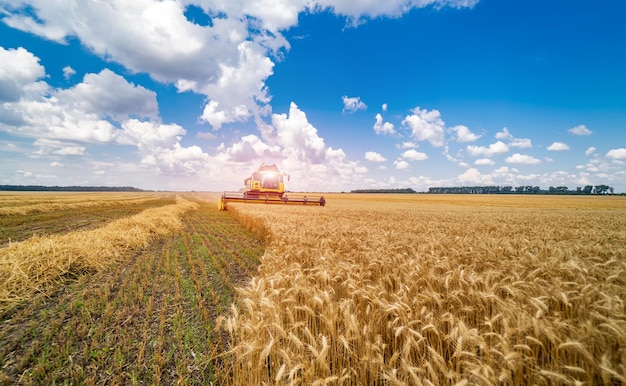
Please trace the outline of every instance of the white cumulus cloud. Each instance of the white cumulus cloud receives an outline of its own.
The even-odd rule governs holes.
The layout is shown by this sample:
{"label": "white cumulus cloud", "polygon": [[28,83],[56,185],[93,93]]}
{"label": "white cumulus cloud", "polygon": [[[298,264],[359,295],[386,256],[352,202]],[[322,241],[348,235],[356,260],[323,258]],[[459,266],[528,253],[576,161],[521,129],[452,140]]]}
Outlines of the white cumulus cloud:
{"label": "white cumulus cloud", "polygon": [[199,171],[206,165],[210,158],[200,147],[196,146],[184,147],[178,142],[171,147],[167,148],[158,148],[143,158],[142,163],[143,165],[156,167],[160,174],[169,175],[197,175]]}
{"label": "white cumulus cloud", "polygon": [[560,142],[553,142],[548,148],[547,146],[547,150],[552,151],[565,151],[570,149],[568,145],[566,143]]}
{"label": "white cumulus cloud", "polygon": [[585,155],[588,157],[593,154],[597,150],[594,146],[590,147],[585,151]]}
{"label": "white cumulus cloud", "polygon": [[372,162],[385,162],[386,160],[387,159],[380,154],[376,152],[371,151],[367,151],[365,154],[365,159]]}
{"label": "white cumulus cloud", "polygon": [[39,138],[33,144],[39,148],[32,154],[37,156],[50,155],[73,156],[84,155],[87,147],[68,141],[63,141],[44,138]]}
{"label": "white cumulus cloud", "polygon": [[438,8],[442,7],[463,8],[472,8],[480,0],[422,0],[418,1],[406,0],[389,0],[383,1],[361,0],[350,1],[332,0],[316,0],[312,3],[323,9],[331,9],[334,13],[347,16],[352,25],[357,25],[367,18],[374,18],[382,16],[395,17],[399,17],[414,8],[423,8],[428,6],[432,6]]}
{"label": "white cumulus cloud", "polygon": [[[4,2],[1,8],[2,20],[7,26],[63,44],[74,39],[96,55],[108,61],[120,64],[131,73],[145,73],[158,82],[174,85],[180,92],[190,91],[205,96],[205,108],[200,118],[217,130],[228,123],[258,119],[271,114],[270,95],[266,82],[273,73],[274,61],[281,58],[291,46],[282,33],[297,24],[300,13],[330,12],[347,17],[350,24],[358,24],[370,18],[383,17],[399,17],[415,8],[431,7],[472,8],[479,0],[392,0],[381,2],[366,0],[353,1],[331,0],[277,0],[220,1],[138,0],[131,1],[21,0]],[[20,77],[13,77],[17,83],[12,85],[2,84],[0,98],[15,98],[20,91]],[[191,5],[211,21],[202,25],[187,18],[186,13]],[[0,63],[14,63],[16,67],[32,74],[32,67],[16,60],[0,58]],[[345,111],[355,111],[366,107],[357,97],[346,104]],[[63,72],[68,79],[74,71],[67,66]]]}
{"label": "white cumulus cloud", "polygon": [[478,159],[475,161],[475,165],[479,165],[483,166],[488,165],[494,165],[495,163],[494,161],[488,158],[481,158],[483,159]]}
{"label": "white cumulus cloud", "polygon": [[422,109],[418,106],[412,110],[412,114],[406,116],[402,122],[402,125],[407,126],[411,129],[411,134],[412,138],[418,141],[429,141],[433,147],[442,147],[444,143],[444,122],[441,118],[441,113],[437,110],[430,110]]}
{"label": "white cumulus cloud", "polygon": [[[210,100],[200,118],[210,123],[216,131],[225,123],[245,121],[254,116],[260,116],[265,114],[267,109],[259,107],[267,105],[270,100],[269,91],[264,82],[273,72],[274,63],[267,57],[264,49],[250,41],[239,42],[237,49],[238,59],[233,63],[220,63],[219,68],[220,77],[216,82],[208,84],[200,88],[191,87],[195,91],[207,95]],[[183,88],[179,82],[179,88]]]}
{"label": "white cumulus cloud", "polygon": [[360,110],[366,110],[367,106],[361,101],[360,97],[352,97],[342,96],[342,100],[344,106],[342,111],[345,112],[349,113],[353,113]]}
{"label": "white cumulus cloud", "polygon": [[507,166],[501,166],[503,167],[498,168],[493,171],[494,174],[503,174],[511,172]]}
{"label": "white cumulus cloud", "polygon": [[181,140],[181,138],[186,132],[181,126],[174,124],[168,125],[147,121],[141,121],[134,119],[126,121],[122,124],[123,131],[118,135],[117,141],[122,144],[135,145],[142,149],[153,149],[159,147],[170,147]]}
{"label": "white cumulus cloud", "polygon": [[540,160],[529,155],[522,154],[518,153],[516,153],[504,159],[506,163],[514,164],[531,165],[536,165],[541,163],[541,160]]}
{"label": "white cumulus cloud", "polygon": [[412,161],[420,161],[428,159],[428,155],[422,152],[418,152],[417,150],[413,149],[409,149],[402,153],[401,156],[403,158]]}
{"label": "white cumulus cloud", "polygon": [[65,66],[63,69],[63,75],[64,79],[68,80],[70,77],[77,73],[76,72],[71,66]]}
{"label": "white cumulus cloud", "polygon": [[373,127],[376,134],[386,134],[391,135],[396,133],[395,129],[393,124],[389,122],[383,122],[383,118],[381,114],[377,113],[375,117],[375,122]]}
{"label": "white cumulus cloud", "polygon": [[45,76],[45,68],[39,64],[39,58],[30,52],[23,48],[11,49],[5,49],[0,46],[0,102],[11,102],[18,101],[20,97],[26,93],[29,88],[33,88],[37,80]]}
{"label": "white cumulus cloud", "polygon": [[465,172],[461,174],[457,177],[459,181],[463,184],[493,184],[493,181],[490,175],[484,175],[480,173],[477,169],[473,168],[468,168]]}
{"label": "white cumulus cloud", "polygon": [[525,138],[516,138],[509,132],[508,128],[504,127],[501,132],[496,133],[495,138],[502,140],[507,141],[509,146],[519,148],[532,148],[532,143],[531,139]]}
{"label": "white cumulus cloud", "polygon": [[[273,72],[273,63],[269,55],[290,45],[277,30],[271,33],[255,24],[258,20],[244,17],[246,5],[253,14],[249,3],[231,2],[220,4],[204,4],[203,9],[209,15],[222,15],[213,18],[210,25],[202,26],[187,20],[185,14],[186,6],[183,2],[171,0],[154,0],[86,2],[73,6],[66,1],[28,0],[7,8],[3,21],[9,26],[62,43],[74,38],[98,56],[120,64],[131,72],[148,74],[157,81],[174,85],[181,91],[190,91],[207,96],[207,103],[215,101],[224,115],[222,120],[211,115],[209,110],[202,118],[218,129],[220,124],[241,119],[242,106],[249,111],[247,117],[264,114],[264,106],[270,101],[265,81]],[[268,21],[266,26],[278,23],[276,15],[284,15],[285,8],[293,9],[277,2],[268,2],[263,9]],[[291,17],[284,27],[297,23],[297,11]],[[296,10],[303,10],[305,5],[299,5]],[[27,6],[33,12],[26,12]]]}
{"label": "white cumulus cloud", "polygon": [[82,113],[89,114],[93,113],[99,116],[108,116],[120,121],[134,116],[157,119],[159,114],[156,93],[141,86],[129,82],[121,76],[105,68],[98,74],[89,73],[85,75],[82,82],[67,90],[60,90],[57,95],[59,102],[65,105],[67,109],[79,109]]}
{"label": "white cumulus cloud", "polygon": [[456,134],[456,141],[461,143],[468,142],[473,142],[479,139],[482,136],[471,132],[469,128],[463,125],[458,125],[449,129]]}
{"label": "white cumulus cloud", "polygon": [[498,141],[492,144],[487,147],[481,146],[468,145],[466,149],[469,154],[473,156],[482,156],[489,157],[493,156],[497,154],[505,153],[509,151],[509,147],[502,141]]}
{"label": "white cumulus cloud", "polygon": [[[155,92],[129,82],[121,76],[108,69],[104,69],[98,73],[86,73],[81,81],[68,89],[53,88],[37,78],[44,73],[38,66],[38,59],[25,50],[2,51],[24,65],[22,72],[29,71],[31,76],[14,76],[13,79],[22,79],[20,98],[5,102],[0,109],[0,129],[14,135],[35,139],[33,156],[38,157],[49,155],[68,157],[88,155],[92,144],[118,144],[135,146],[139,151],[140,165],[149,166],[159,172],[178,171],[184,174],[196,167],[201,170],[205,165],[198,165],[197,160],[207,161],[208,155],[198,147],[185,148],[179,144],[186,132],[179,124],[162,124]],[[0,61],[0,74],[6,73],[7,63]],[[190,154],[195,156],[194,162],[189,161]]]}
{"label": "white cumulus cloud", "polygon": [[502,131],[497,133],[496,133],[495,137],[496,139],[507,140],[511,140],[514,138],[505,126]]}
{"label": "white cumulus cloud", "polygon": [[579,125],[575,127],[569,129],[568,132],[575,135],[591,135],[593,132],[590,130],[584,125]]}
{"label": "white cumulus cloud", "polygon": [[403,160],[395,160],[394,163],[395,168],[399,170],[406,170],[410,167],[409,163]]}
{"label": "white cumulus cloud", "polygon": [[4,108],[11,111],[14,117],[19,117],[19,123],[6,129],[12,133],[37,138],[54,138],[62,140],[70,140],[101,143],[114,143],[120,131],[116,124],[130,120],[134,117],[142,117],[158,124],[160,119],[155,93],[140,86],[135,85],[109,70],[106,69],[97,74],[86,74],[82,82],[69,89],[42,89],[40,95],[33,95],[29,98],[23,98],[17,102],[4,104]]}
{"label": "white cumulus cloud", "polygon": [[400,149],[414,148],[417,147],[417,144],[413,142],[409,141],[404,141],[401,144],[395,145]]}
{"label": "white cumulus cloud", "polygon": [[261,164],[264,160],[271,159],[278,159],[282,158],[281,148],[278,146],[271,146],[265,143],[255,135],[248,135],[243,137],[242,137],[240,141],[232,145],[226,152],[230,160],[237,162],[244,162],[257,161]]}
{"label": "white cumulus cloud", "polygon": [[288,113],[271,115],[272,126],[266,128],[262,140],[254,135],[244,136],[240,141],[233,144],[229,147],[223,145],[218,149],[217,162],[226,165],[231,169],[235,168],[240,169],[245,165],[252,165],[262,162],[274,162],[280,165],[280,170],[286,172],[292,177],[288,189],[316,191],[325,187],[333,187],[333,189],[349,189],[354,183],[362,180],[362,174],[367,172],[367,168],[356,161],[349,160],[344,151],[326,146],[325,142],[314,125],[309,122],[305,113],[292,101]]}
{"label": "white cumulus cloud", "polygon": [[272,123],[276,130],[276,139],[278,143],[290,153],[297,153],[297,158],[309,162],[318,164],[322,162],[324,158],[326,148],[324,139],[319,136],[316,128],[308,122],[306,115],[295,103],[291,102],[288,114],[272,114]]}
{"label": "white cumulus cloud", "polygon": [[611,159],[616,160],[626,159],[626,148],[615,148],[617,149],[612,149],[607,152],[605,156],[606,157]]}
{"label": "white cumulus cloud", "polygon": [[532,143],[531,139],[525,138],[513,138],[510,143],[511,148],[512,147],[521,148],[532,148]]}

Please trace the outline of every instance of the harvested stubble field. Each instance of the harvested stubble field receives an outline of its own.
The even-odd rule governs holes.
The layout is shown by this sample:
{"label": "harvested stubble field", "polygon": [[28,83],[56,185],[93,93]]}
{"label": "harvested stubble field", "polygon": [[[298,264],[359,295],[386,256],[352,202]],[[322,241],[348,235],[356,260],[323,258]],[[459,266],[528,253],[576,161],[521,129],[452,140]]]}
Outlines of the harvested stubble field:
{"label": "harvested stubble field", "polygon": [[129,193],[67,193],[39,192],[35,193],[27,192],[16,193],[0,192],[0,247],[6,246],[10,243],[22,241],[34,235],[55,234],[71,232],[80,229],[95,228],[112,220],[135,214],[147,209],[175,203],[175,194]]}
{"label": "harvested stubble field", "polygon": [[[33,231],[33,212],[0,214],[0,227],[5,229],[0,250],[0,315],[0,383],[39,384],[302,384],[386,385],[397,384],[575,384],[626,384],[626,199],[618,197],[482,196],[424,195],[327,195],[327,207],[229,204],[229,213],[216,212],[215,194],[123,195],[93,206],[68,195],[47,199],[51,203],[83,206],[77,213],[63,207],[43,212],[46,233]],[[5,205],[42,208],[36,198]],[[73,217],[85,211],[79,231],[70,231]],[[26,217],[28,225],[16,225],[15,218]],[[24,267],[16,263],[18,256],[26,257]],[[50,264],[51,257],[60,257],[60,264]],[[22,276],[32,277],[32,282],[17,280]]]}
{"label": "harvested stubble field", "polygon": [[[241,286],[256,271],[264,244],[226,213],[216,211],[215,197],[196,194],[158,194],[156,198],[143,201],[132,195],[113,196],[104,194],[98,205],[90,205],[78,198],[79,207],[88,208],[81,216],[89,225],[68,233],[67,224],[73,224],[76,213],[61,205],[49,212],[47,234],[37,234],[20,242],[6,243],[0,253],[0,384],[210,384],[223,366],[219,353],[224,352],[227,336],[214,330],[216,317],[227,311],[234,300],[236,286]],[[6,226],[15,223],[16,214],[0,215],[0,225],[14,241],[19,238],[20,226]],[[68,197],[45,195],[46,199],[58,204]],[[86,194],[82,200],[90,201],[94,198]]]}

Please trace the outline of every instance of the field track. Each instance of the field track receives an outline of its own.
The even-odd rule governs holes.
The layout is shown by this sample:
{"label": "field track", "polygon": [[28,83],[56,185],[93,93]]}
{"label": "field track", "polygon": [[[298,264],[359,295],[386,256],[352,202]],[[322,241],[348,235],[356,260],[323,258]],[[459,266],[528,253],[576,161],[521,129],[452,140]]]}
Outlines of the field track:
{"label": "field track", "polygon": [[215,317],[225,312],[234,300],[234,289],[256,272],[264,246],[263,242],[241,227],[235,218],[226,213],[216,211],[216,202],[199,201],[194,195],[185,195],[188,200],[198,202],[199,208],[183,214],[183,228],[168,237],[163,237],[136,251],[123,262],[111,265],[99,272],[82,276],[50,297],[42,296],[6,314],[0,322],[0,384],[177,384],[208,384],[215,379],[215,366],[222,366],[216,358],[226,347],[225,335],[213,332]]}
{"label": "field track", "polygon": [[[288,384],[399,385],[534,384],[549,385],[626,384],[626,199],[619,197],[560,197],[330,194],[326,208],[235,204],[226,212],[217,212],[216,194],[189,193],[152,195],[50,195],[44,200],[32,194],[23,201],[0,194],[0,299],[0,385],[27,384]],[[40,280],[32,285],[3,286],[22,276]],[[51,265],[53,258],[59,258],[62,265]]]}

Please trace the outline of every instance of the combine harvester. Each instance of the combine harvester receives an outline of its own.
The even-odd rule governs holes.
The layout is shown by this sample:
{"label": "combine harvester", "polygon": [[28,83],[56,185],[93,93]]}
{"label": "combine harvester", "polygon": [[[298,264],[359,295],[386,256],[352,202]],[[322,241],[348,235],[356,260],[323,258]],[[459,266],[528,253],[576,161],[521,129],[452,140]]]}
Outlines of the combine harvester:
{"label": "combine harvester", "polygon": [[308,205],[325,206],[326,201],[323,196],[314,197],[305,195],[300,195],[286,194],[283,179],[284,176],[290,177],[279,171],[275,164],[269,165],[262,164],[252,175],[244,180],[245,190],[242,192],[224,192],[221,197],[218,204],[219,210],[227,210],[227,204],[231,202],[266,204],[297,205]]}

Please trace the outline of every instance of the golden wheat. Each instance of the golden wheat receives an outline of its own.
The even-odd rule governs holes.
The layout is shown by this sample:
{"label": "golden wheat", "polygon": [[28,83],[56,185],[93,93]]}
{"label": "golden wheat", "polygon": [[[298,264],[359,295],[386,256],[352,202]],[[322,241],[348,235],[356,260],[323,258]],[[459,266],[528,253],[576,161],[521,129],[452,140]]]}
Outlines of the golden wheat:
{"label": "golden wheat", "polygon": [[620,198],[559,198],[482,197],[383,196],[387,202],[375,202],[380,196],[336,195],[326,208],[284,207],[239,204],[228,207],[246,226],[266,236],[270,241],[257,277],[239,291],[241,308],[222,321],[232,338],[232,367],[222,381],[235,384],[512,384],[607,384],[623,382],[626,372],[626,201]]}

